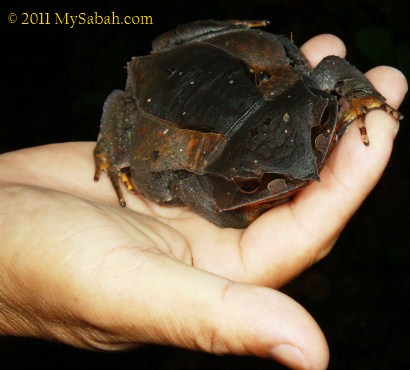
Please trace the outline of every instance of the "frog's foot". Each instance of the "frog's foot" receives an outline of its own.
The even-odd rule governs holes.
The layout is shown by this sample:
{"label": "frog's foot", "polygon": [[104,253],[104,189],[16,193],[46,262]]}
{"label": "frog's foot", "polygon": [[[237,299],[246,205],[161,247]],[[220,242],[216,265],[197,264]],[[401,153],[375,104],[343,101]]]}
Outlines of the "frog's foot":
{"label": "frog's foot", "polygon": [[110,164],[110,160],[103,146],[99,139],[99,141],[94,151],[95,169],[94,180],[96,183],[99,179],[102,171],[106,172],[111,182],[120,204],[123,207],[127,206],[120,185],[121,180],[128,190],[135,192],[135,189],[131,181],[129,171],[120,169]]}
{"label": "frog's foot", "polygon": [[343,132],[346,127],[354,120],[357,119],[360,132],[362,140],[365,145],[369,145],[369,141],[366,128],[365,121],[365,117],[367,113],[375,109],[382,109],[394,117],[395,119],[400,120],[403,118],[403,115],[398,111],[393,108],[385,102],[384,98],[376,96],[367,96],[354,98],[350,101],[350,106],[346,112],[342,113],[342,128],[339,132]]}

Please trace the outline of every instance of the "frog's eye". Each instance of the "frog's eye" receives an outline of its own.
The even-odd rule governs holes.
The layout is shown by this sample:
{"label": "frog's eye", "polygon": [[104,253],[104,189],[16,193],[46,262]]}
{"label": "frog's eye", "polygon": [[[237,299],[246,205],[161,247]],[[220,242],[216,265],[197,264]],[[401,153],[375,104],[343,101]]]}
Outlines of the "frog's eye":
{"label": "frog's eye", "polygon": [[239,191],[245,194],[250,194],[254,193],[259,189],[260,185],[260,180],[258,179],[242,179],[238,178],[234,180],[236,186]]}
{"label": "frog's eye", "polygon": [[260,73],[260,77],[259,77],[262,82],[266,82],[272,79],[271,73],[270,75],[267,71],[261,71]]}

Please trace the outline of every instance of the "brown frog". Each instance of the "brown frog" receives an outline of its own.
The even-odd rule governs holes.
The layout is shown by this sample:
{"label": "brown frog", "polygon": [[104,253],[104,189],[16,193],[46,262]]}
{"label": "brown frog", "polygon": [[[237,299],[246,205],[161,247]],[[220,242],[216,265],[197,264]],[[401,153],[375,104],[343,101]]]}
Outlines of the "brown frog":
{"label": "brown frog", "polygon": [[[320,171],[332,148],[349,123],[357,119],[364,145],[368,145],[364,117],[369,110],[381,108],[400,120],[401,114],[390,107],[363,74],[340,57],[330,56],[323,59],[313,70],[301,52],[288,38],[252,28],[267,25],[267,21],[198,21],[181,26],[160,36],[153,41],[151,55],[133,58],[127,65],[128,75],[125,91],[113,91],[107,99],[104,106],[97,146],[94,153],[96,165],[95,182],[99,179],[101,170],[107,171],[121,205],[125,206],[120,184],[162,205],[185,205],[215,224],[224,227],[245,228],[264,211],[290,199],[294,193],[314,180],[319,180]],[[343,98],[350,106],[344,111],[339,110],[338,98]]]}

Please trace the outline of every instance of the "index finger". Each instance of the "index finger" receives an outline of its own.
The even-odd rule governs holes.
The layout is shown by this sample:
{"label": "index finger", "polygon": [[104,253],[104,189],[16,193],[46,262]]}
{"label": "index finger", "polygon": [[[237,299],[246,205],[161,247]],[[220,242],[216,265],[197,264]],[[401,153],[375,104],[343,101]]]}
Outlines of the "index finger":
{"label": "index finger", "polygon": [[329,55],[335,55],[344,58],[346,55],[346,48],[342,40],[336,36],[331,34],[323,34],[314,37],[307,41],[300,49],[307,58],[313,68],[325,57]]}

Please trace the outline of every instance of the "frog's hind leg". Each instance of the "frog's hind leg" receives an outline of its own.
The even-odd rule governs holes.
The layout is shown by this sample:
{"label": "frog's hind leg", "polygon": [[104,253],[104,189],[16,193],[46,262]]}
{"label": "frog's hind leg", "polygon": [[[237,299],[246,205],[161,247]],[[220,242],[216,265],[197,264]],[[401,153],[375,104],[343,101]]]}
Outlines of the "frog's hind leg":
{"label": "frog's hind leg", "polygon": [[313,71],[311,76],[316,83],[318,83],[320,89],[330,93],[333,92],[346,99],[349,104],[349,108],[342,112],[339,123],[338,136],[340,136],[348,125],[355,119],[357,119],[362,140],[365,145],[369,144],[365,123],[365,117],[368,112],[375,109],[382,109],[397,119],[403,119],[403,115],[386,103],[385,99],[362,73],[342,58],[335,56],[328,56],[321,61]]}
{"label": "frog's hind leg", "polygon": [[264,27],[271,23],[267,20],[249,20],[245,21],[235,20],[218,21],[210,20],[202,20],[181,25],[176,28],[161,35],[152,42],[153,53],[166,51],[182,44],[197,41],[202,41],[208,39],[238,30],[248,29],[255,27]]}
{"label": "frog's hind leg", "polygon": [[98,181],[100,177],[101,172],[105,171],[110,179],[121,206],[126,205],[120,185],[122,181],[128,189],[133,191],[134,187],[130,179],[129,160],[130,135],[133,123],[135,119],[136,104],[130,95],[122,91],[116,90],[108,96],[104,105],[99,136],[98,135],[97,145],[94,151],[95,169],[94,181]]}

